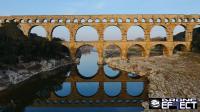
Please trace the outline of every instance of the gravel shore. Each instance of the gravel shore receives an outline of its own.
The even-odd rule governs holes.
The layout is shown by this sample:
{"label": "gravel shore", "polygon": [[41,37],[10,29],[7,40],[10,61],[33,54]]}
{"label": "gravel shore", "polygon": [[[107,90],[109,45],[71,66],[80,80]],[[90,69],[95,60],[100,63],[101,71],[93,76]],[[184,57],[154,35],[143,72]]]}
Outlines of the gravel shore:
{"label": "gravel shore", "polygon": [[[110,66],[130,72],[133,72],[138,74],[144,76],[148,77],[149,82],[148,93],[149,98],[195,98],[199,99],[200,97],[200,54],[194,53],[178,53],[170,57],[159,56],[151,57],[147,59],[143,58],[132,58],[128,61],[123,61],[118,58],[112,59],[108,59],[107,62]],[[143,106],[148,109],[148,103],[144,101]]]}

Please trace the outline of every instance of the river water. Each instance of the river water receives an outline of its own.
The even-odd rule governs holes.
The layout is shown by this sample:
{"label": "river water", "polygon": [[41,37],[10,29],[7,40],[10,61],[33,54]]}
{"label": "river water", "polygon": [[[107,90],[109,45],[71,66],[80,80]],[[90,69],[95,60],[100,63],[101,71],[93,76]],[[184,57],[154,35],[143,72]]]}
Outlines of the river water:
{"label": "river water", "polygon": [[126,72],[111,68],[107,65],[98,65],[97,62],[98,56],[97,52],[94,51],[89,53],[83,54],[80,59],[80,63],[77,65],[71,65],[61,69],[55,74],[48,77],[44,74],[38,76],[17,86],[3,92],[0,92],[0,112],[63,112],[139,112],[144,110],[140,103],[147,99],[146,84],[146,79],[135,74],[127,73]]}

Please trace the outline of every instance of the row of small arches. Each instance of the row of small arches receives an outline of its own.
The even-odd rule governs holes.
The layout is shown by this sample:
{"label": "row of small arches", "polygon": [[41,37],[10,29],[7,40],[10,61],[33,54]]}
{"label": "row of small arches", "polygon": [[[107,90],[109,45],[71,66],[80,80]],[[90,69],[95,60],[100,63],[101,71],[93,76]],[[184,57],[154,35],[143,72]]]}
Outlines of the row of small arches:
{"label": "row of small arches", "polygon": [[[76,32],[75,40],[78,41],[98,41],[99,39],[99,35],[97,31],[94,27],[90,26],[81,26]],[[127,40],[132,40],[143,41],[145,38],[145,33],[144,29],[140,26],[131,26],[128,30],[126,36],[127,34]],[[121,40],[122,38],[122,34],[121,29],[116,26],[108,26],[104,31],[104,40]],[[68,41],[70,40],[70,31],[64,26],[57,26],[55,27],[54,27],[51,33],[51,37],[55,38],[59,38],[63,40]],[[165,39],[166,40],[168,36],[167,37],[167,32],[165,27],[155,25],[157,26],[152,27],[151,31],[150,32],[150,38],[153,40],[157,40],[151,38],[163,38],[159,40]],[[29,30],[29,34],[32,33],[34,33],[40,36],[45,37],[47,36],[47,33],[44,27],[40,26],[34,26]],[[180,38],[182,38],[184,42],[185,36],[186,27],[182,25],[178,25],[174,28],[173,33],[174,36],[182,32],[185,34]],[[176,41],[176,39],[173,40]],[[199,24],[198,26],[200,26]]]}
{"label": "row of small arches", "polygon": [[[17,20],[18,19],[13,19],[12,21],[16,22],[25,23],[46,23],[48,22],[53,23],[57,22],[55,23],[101,23],[99,22],[106,23],[140,23],[138,22],[143,23],[147,23],[145,22],[154,23],[161,23],[161,22],[165,23],[169,23],[169,22],[173,23],[178,22],[180,23],[185,22],[185,23],[190,22],[200,22],[200,18],[170,18],[172,19],[166,18],[163,19],[159,18],[156,19],[152,18],[148,18],[150,19],[144,18],[140,19],[136,18],[131,19],[131,18],[124,19],[120,18],[116,19],[112,18],[110,19],[106,18],[102,19],[97,19],[99,18],[94,19],[88,18],[90,19],[83,19],[85,18],[79,19],[76,18],[72,19],[26,19],[28,20],[23,19]],[[0,22],[10,22],[12,20],[7,19],[3,20],[0,20]]]}
{"label": "row of small arches", "polygon": [[[78,93],[82,96],[87,97],[91,97],[98,93],[99,91],[99,82],[76,82],[76,86],[75,87]],[[115,97],[119,95],[121,95],[120,94],[122,90],[122,83],[120,82],[104,82],[103,85],[104,91],[106,95],[111,97]],[[128,95],[133,96],[138,96],[142,94],[144,90],[144,82],[126,82],[126,91]],[[61,86],[56,88],[55,93],[58,97],[66,97],[70,95],[70,94],[74,94],[76,93],[71,93],[72,87],[70,86],[72,86],[70,82],[64,82]]]}

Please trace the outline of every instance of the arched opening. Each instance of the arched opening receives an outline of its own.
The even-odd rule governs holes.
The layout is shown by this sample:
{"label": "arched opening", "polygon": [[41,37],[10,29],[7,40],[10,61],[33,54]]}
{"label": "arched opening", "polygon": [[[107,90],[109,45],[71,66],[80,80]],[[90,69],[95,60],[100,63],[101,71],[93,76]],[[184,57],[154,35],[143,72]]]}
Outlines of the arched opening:
{"label": "arched opening", "polygon": [[17,22],[19,21],[17,19],[14,19],[10,21]]}
{"label": "arched opening", "polygon": [[64,26],[57,26],[53,29],[52,34],[52,38],[58,38],[65,41],[70,41],[70,33],[68,29]]}
{"label": "arched opening", "polygon": [[126,84],[127,90],[127,94],[129,94],[131,96],[138,96],[142,94],[144,90],[144,82],[127,82]]}
{"label": "arched opening", "polygon": [[76,37],[76,41],[98,41],[98,37],[99,37],[96,29],[90,26],[84,26],[82,27],[77,30]]}
{"label": "arched opening", "polygon": [[110,19],[110,22],[113,23],[115,22],[115,19],[111,18],[113,19]]}
{"label": "arched opening", "polygon": [[92,18],[88,19],[88,21],[86,22],[91,23],[94,21],[91,19]]}
{"label": "arched opening", "polygon": [[28,18],[27,23],[32,23],[32,21],[33,20],[29,19]]}
{"label": "arched opening", "polygon": [[22,19],[20,19],[19,21],[20,23],[24,23],[26,22]]}
{"label": "arched opening", "polygon": [[71,91],[71,83],[69,82],[64,82],[58,89],[57,87],[55,92],[56,96],[62,97],[66,97],[66,96],[70,95]]}
{"label": "arched opening", "polygon": [[200,43],[199,45],[200,41],[200,24],[198,25],[196,25],[193,29],[192,37],[193,35],[192,40],[192,51],[196,52],[200,52]]}
{"label": "arched opening", "polygon": [[144,41],[144,31],[142,27],[138,26],[131,26],[128,31],[127,34],[127,40],[131,40],[140,41]]}
{"label": "arched opening", "polygon": [[175,54],[179,52],[186,52],[187,50],[186,46],[182,44],[179,44],[175,46],[173,50],[173,54]]}
{"label": "arched opening", "polygon": [[135,44],[137,45],[132,45],[132,46],[128,48],[128,58],[135,57],[144,57],[145,55],[145,48],[144,50],[143,46],[139,45]]}
{"label": "arched opening", "polygon": [[49,21],[47,19],[43,19],[43,23],[47,23]]}
{"label": "arched opening", "polygon": [[70,19],[66,19],[66,23],[71,23],[71,20]]}
{"label": "arched opening", "polygon": [[181,25],[177,25],[174,29],[173,34],[173,40],[176,41],[185,41],[185,31],[186,31],[185,27]]}
{"label": "arched opening", "polygon": [[58,19],[58,23],[63,23],[63,20],[62,19]]}
{"label": "arched opening", "polygon": [[119,18],[118,21],[118,23],[122,23],[123,22],[122,18]]}
{"label": "arched opening", "polygon": [[81,23],[85,23],[87,21],[84,19],[85,18],[81,19]]}
{"label": "arched opening", "polygon": [[121,56],[121,51],[120,47],[119,47],[116,45],[111,45],[107,46],[104,50],[104,57],[106,58],[119,57]]}
{"label": "arched opening", "polygon": [[167,36],[166,29],[162,26],[154,26],[151,30],[150,35],[151,41],[166,41]]}
{"label": "arched opening", "polygon": [[99,23],[100,21],[99,17],[98,19],[97,17],[95,20],[95,23]]}
{"label": "arched opening", "polygon": [[165,46],[161,44],[158,44],[152,47],[150,52],[150,56],[161,56],[162,55],[167,56],[169,54],[168,51],[167,47],[165,47]]}
{"label": "arched opening", "polygon": [[36,26],[32,27],[29,31],[29,36],[32,37],[38,36],[41,37],[47,37],[47,33],[44,27],[40,26]]}
{"label": "arched opening", "polygon": [[37,19],[36,18],[35,23],[39,23],[40,21],[41,20]]}
{"label": "arched opening", "polygon": [[111,26],[107,27],[104,31],[104,40],[121,40],[122,34],[121,35],[121,30],[116,26]]}
{"label": "arched opening", "polygon": [[185,17],[184,22],[188,22],[189,20],[190,19],[186,18]]}
{"label": "arched opening", "polygon": [[181,23],[182,21],[181,17],[180,19],[179,17],[178,22]]}
{"label": "arched opening", "polygon": [[121,82],[104,82],[104,90],[107,95],[111,97],[113,97],[118,96],[121,92]]}
{"label": "arched opening", "polygon": [[106,64],[105,66],[104,64],[104,71],[105,75],[109,78],[116,78],[120,75],[120,71],[116,69],[114,69],[110,67]]}
{"label": "arched opening", "polygon": [[73,21],[74,23],[78,23],[78,19],[76,17]]}
{"label": "arched opening", "polygon": [[126,23],[130,23],[131,21],[130,17],[129,19],[128,17],[126,20]]}
{"label": "arched opening", "polygon": [[55,23],[55,20],[54,19],[50,19],[50,23]]}
{"label": "arched opening", "polygon": [[[98,56],[97,49],[94,47],[90,45],[86,45],[82,46],[77,49],[76,55],[77,61],[80,63],[77,66],[78,71],[82,77],[87,78],[91,78],[95,76],[98,71],[98,63],[97,65],[98,60]],[[90,70],[87,69],[90,68]]]}
{"label": "arched opening", "polygon": [[155,21],[158,23],[162,22],[160,18],[159,18]]}
{"label": "arched opening", "polygon": [[150,20],[149,18],[149,22],[152,23],[155,21],[151,18]]}
{"label": "arched opening", "polygon": [[147,22],[145,21],[147,20],[143,18],[141,21],[143,23]]}
{"label": "arched opening", "polygon": [[176,20],[177,19],[173,18],[172,17],[171,22],[175,23],[173,22],[176,22]]}
{"label": "arched opening", "polygon": [[77,82],[76,84],[76,88],[79,94],[86,97],[90,97],[94,95],[98,92],[99,86],[99,82]]}
{"label": "arched opening", "polygon": [[136,18],[134,18],[134,23],[137,23],[138,21],[138,19]]}
{"label": "arched opening", "polygon": [[168,23],[170,21],[168,20],[170,19],[166,18],[164,19],[165,23]]}

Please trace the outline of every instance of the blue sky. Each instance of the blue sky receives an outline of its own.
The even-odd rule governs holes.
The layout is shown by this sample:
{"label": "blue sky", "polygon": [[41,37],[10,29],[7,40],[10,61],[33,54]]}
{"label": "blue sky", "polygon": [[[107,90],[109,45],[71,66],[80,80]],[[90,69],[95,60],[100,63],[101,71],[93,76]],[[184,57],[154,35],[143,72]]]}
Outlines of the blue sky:
{"label": "blue sky", "polygon": [[0,15],[69,15],[73,14],[77,15],[84,14],[200,14],[200,0],[1,0]]}

